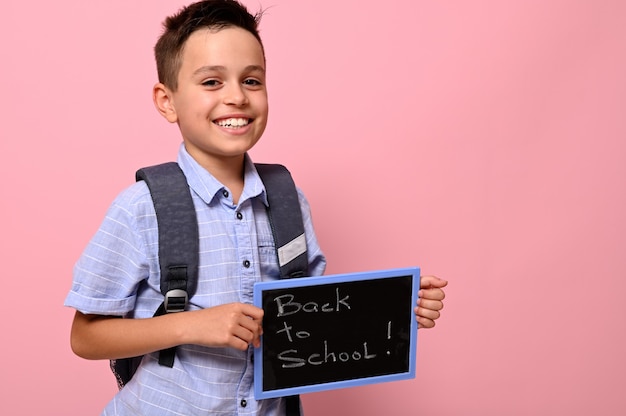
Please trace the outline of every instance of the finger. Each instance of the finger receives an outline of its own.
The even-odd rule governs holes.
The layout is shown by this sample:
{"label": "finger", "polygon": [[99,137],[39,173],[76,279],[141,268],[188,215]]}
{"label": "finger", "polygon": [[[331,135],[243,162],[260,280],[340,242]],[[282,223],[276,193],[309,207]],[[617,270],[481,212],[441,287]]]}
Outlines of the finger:
{"label": "finger", "polygon": [[421,298],[417,300],[417,306],[427,309],[435,310],[440,311],[444,306],[443,302],[442,302],[438,300],[432,300]]}
{"label": "finger", "polygon": [[421,299],[439,300],[440,301],[444,299],[445,299],[445,292],[441,289],[421,289],[418,293],[418,297]]}
{"label": "finger", "polygon": [[441,313],[437,310],[428,309],[420,307],[416,307],[415,309],[415,313],[417,317],[425,318],[433,321],[439,318]]}
{"label": "finger", "polygon": [[250,342],[253,338],[257,338],[261,335],[262,331],[261,321],[255,320],[247,316],[242,316],[238,323],[240,326],[251,334],[248,340],[246,341]]}
{"label": "finger", "polygon": [[262,320],[264,312],[262,309],[252,305],[246,304],[241,304],[241,315],[238,321],[238,325],[247,331],[243,332],[239,332],[238,336],[246,343],[246,347],[251,344],[255,347],[260,347],[260,338],[263,332],[262,327]]}
{"label": "finger", "polygon": [[416,319],[418,323],[418,329],[425,328],[433,328],[436,324],[434,320],[432,320],[418,316],[416,316]]}
{"label": "finger", "polygon": [[448,283],[447,281],[439,278],[435,276],[421,276],[420,281],[420,286],[422,289],[433,288],[441,288],[445,287]]}
{"label": "finger", "polygon": [[256,321],[258,321],[262,320],[264,313],[263,309],[260,308],[253,305],[247,304],[241,304],[241,310],[243,314],[251,318]]}
{"label": "finger", "polygon": [[235,323],[229,328],[227,337],[225,341],[226,346],[229,346],[242,351],[247,349],[249,345],[253,338],[252,332],[244,327]]}
{"label": "finger", "polygon": [[[232,333],[233,338],[233,342],[236,347],[241,350],[245,350],[250,344],[254,344],[259,342],[259,336],[258,332],[250,329],[243,326],[238,326]],[[247,320],[251,321],[248,317]]]}

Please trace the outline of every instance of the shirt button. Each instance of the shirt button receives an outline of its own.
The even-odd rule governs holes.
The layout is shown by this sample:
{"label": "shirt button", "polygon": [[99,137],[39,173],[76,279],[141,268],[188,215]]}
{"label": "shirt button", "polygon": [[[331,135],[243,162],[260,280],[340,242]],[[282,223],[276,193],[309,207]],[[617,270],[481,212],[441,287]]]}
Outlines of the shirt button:
{"label": "shirt button", "polygon": [[251,264],[249,260],[245,260],[243,261],[243,265],[245,268],[249,268]]}
{"label": "shirt button", "polygon": [[247,405],[247,401],[244,399],[242,399],[240,403],[241,407],[244,407],[244,409]]}
{"label": "shirt button", "polygon": [[240,220],[244,217],[243,216],[241,212],[237,212],[236,217],[238,217],[236,218]]}
{"label": "shirt button", "polygon": [[222,193],[225,198],[227,198],[229,196],[229,192],[227,190],[223,190],[223,192]]}

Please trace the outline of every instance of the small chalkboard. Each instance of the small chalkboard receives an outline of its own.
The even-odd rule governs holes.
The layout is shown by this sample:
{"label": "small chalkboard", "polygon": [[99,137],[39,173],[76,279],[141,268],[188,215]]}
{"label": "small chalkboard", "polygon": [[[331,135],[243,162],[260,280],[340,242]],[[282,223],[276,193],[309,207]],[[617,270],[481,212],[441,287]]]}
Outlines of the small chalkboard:
{"label": "small chalkboard", "polygon": [[357,273],[300,278],[257,283],[254,288],[254,304],[264,309],[263,332],[260,347],[254,351],[255,398],[262,399],[390,381],[414,378],[417,337],[417,325],[414,312],[419,286],[420,268],[406,268]]}

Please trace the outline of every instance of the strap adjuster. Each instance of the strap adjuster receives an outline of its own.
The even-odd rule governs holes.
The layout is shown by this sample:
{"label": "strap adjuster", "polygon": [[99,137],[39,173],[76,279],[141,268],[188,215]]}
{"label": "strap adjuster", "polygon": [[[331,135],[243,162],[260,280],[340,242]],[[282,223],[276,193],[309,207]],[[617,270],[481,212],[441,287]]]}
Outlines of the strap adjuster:
{"label": "strap adjuster", "polygon": [[181,289],[174,289],[167,292],[165,296],[164,303],[164,308],[166,313],[179,312],[184,311],[188,301],[188,296],[187,292]]}

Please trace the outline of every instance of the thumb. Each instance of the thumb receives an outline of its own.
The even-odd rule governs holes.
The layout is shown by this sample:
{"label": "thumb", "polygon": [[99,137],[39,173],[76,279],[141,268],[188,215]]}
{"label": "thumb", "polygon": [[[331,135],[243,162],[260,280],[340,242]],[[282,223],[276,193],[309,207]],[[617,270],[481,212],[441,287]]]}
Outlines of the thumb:
{"label": "thumb", "polygon": [[439,278],[435,276],[421,276],[420,281],[420,286],[422,289],[437,288],[441,288],[445,287],[448,283],[448,281]]}

